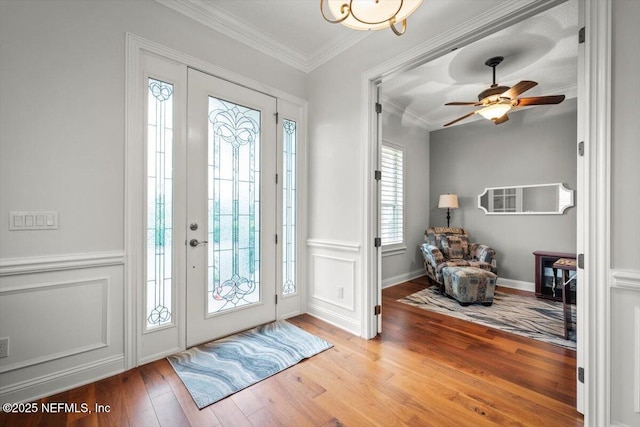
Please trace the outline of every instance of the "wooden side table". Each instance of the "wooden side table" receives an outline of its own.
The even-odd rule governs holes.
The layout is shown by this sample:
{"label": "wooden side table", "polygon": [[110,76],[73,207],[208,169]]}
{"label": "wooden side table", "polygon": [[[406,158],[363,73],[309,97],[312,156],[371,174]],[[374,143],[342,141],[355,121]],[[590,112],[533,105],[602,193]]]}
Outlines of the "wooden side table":
{"label": "wooden side table", "polygon": [[571,259],[575,259],[577,255],[570,253],[540,251],[536,251],[532,253],[535,257],[535,292],[537,297],[551,299],[558,301],[562,301],[562,296],[559,288],[555,289],[555,280],[552,276],[552,265],[561,258]]}
{"label": "wooden side table", "polygon": [[[572,258],[560,258],[552,266],[554,277],[554,289],[558,288],[557,279],[558,281],[557,272],[558,269],[562,270],[562,282],[561,287],[563,307],[564,333],[564,338],[568,339],[569,324],[571,321],[571,307],[568,300],[569,286],[570,282],[576,278],[576,260]],[[575,272],[572,275],[571,272]]]}

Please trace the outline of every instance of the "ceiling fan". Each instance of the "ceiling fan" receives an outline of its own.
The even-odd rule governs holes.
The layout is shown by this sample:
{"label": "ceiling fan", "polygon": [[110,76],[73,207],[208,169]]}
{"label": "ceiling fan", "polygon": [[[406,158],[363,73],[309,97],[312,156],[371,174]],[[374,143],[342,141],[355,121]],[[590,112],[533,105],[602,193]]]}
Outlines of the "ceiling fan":
{"label": "ceiling fan", "polygon": [[518,96],[537,85],[537,82],[524,80],[511,87],[496,85],[496,67],[505,59],[501,55],[487,60],[485,64],[493,69],[493,84],[487,89],[481,92],[478,96],[479,101],[475,102],[451,102],[444,104],[448,106],[460,106],[473,105],[481,108],[456,119],[444,125],[444,127],[454,124],[475,114],[480,114],[485,118],[491,120],[497,125],[505,122],[510,119],[506,113],[513,108],[526,106],[559,104],[565,99],[565,95],[542,96],[522,98],[518,98]]}

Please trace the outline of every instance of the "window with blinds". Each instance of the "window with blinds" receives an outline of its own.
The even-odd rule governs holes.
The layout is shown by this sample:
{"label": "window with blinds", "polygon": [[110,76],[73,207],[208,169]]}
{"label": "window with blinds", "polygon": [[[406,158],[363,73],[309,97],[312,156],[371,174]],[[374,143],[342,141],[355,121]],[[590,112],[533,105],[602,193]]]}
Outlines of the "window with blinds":
{"label": "window with blinds", "polygon": [[403,152],[401,147],[392,146],[385,143],[382,145],[381,158],[381,237],[382,245],[403,244],[403,230],[404,226],[403,215],[404,208],[403,199],[404,187],[403,183],[404,179],[403,170]]}

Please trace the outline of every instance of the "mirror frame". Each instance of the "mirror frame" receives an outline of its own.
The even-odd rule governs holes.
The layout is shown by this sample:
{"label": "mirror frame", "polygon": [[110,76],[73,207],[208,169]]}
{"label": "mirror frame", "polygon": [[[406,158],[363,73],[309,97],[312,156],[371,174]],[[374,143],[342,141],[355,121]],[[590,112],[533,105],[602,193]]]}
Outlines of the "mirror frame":
{"label": "mirror frame", "polygon": [[[565,187],[564,183],[551,183],[549,184],[519,185],[517,186],[490,187],[486,187],[483,192],[477,196],[478,200],[478,208],[484,211],[485,215],[563,215],[568,208],[575,206],[574,199],[574,190],[571,190]],[[557,211],[539,212],[489,212],[485,207],[481,205],[481,198],[491,190],[510,189],[540,187],[549,187],[551,186],[557,186],[560,192],[565,192],[569,194],[569,203]]]}

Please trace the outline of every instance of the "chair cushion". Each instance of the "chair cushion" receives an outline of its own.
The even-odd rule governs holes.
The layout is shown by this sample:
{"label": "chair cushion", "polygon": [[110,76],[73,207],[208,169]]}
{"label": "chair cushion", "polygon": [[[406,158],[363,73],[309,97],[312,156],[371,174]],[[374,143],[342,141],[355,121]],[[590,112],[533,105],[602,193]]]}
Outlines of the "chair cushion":
{"label": "chair cushion", "polygon": [[468,257],[469,251],[469,246],[467,237],[463,235],[445,235],[441,237],[441,245],[443,254],[446,258],[453,259],[464,259]]}
{"label": "chair cushion", "polygon": [[462,228],[444,227],[434,227],[428,228],[425,232],[425,236],[424,240],[431,245],[436,246],[441,250],[441,240],[443,236],[448,235],[462,235],[468,237],[467,231]]}
{"label": "chair cushion", "polygon": [[438,277],[442,277],[442,270],[447,267],[473,267],[481,269],[492,272],[494,271],[492,264],[485,262],[475,260],[453,259],[446,261],[442,262],[437,265],[436,270]]}

